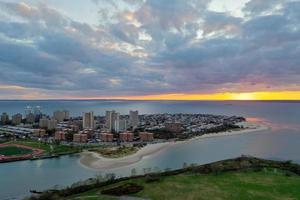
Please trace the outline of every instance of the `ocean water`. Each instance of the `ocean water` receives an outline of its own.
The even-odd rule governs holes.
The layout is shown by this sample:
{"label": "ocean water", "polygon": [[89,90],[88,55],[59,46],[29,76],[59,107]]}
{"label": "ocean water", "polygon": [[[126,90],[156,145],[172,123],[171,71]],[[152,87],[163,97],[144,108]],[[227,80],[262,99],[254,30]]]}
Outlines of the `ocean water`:
{"label": "ocean water", "polygon": [[61,187],[69,185],[80,180],[84,180],[97,175],[113,172],[120,176],[130,175],[131,168],[135,168],[138,172],[142,173],[145,168],[158,168],[162,170],[168,168],[176,169],[182,167],[184,163],[193,163],[202,164],[224,159],[236,157],[242,155],[250,155],[264,158],[282,160],[292,160],[300,164],[300,102],[290,102],[286,101],[280,102],[270,101],[266,102],[254,101],[228,101],[224,102],[206,101],[107,101],[0,101],[0,112],[8,112],[10,115],[18,112],[23,113],[26,106],[41,106],[43,112],[49,114],[58,109],[66,109],[70,111],[71,116],[76,116],[80,115],[85,111],[93,111],[97,115],[104,115],[105,111],[113,109],[123,114],[128,113],[130,109],[139,110],[140,114],[163,113],[194,113],[213,114],[236,115],[247,117],[249,120],[262,122],[272,128],[268,131],[239,135],[211,138],[200,140],[196,140],[171,147],[152,156],[147,157],[141,161],[132,165],[108,171],[95,171],[83,167],[78,163],[79,155],[66,156],[58,158],[52,159],[32,161],[25,161],[0,164],[0,199],[17,199],[29,194],[29,189],[40,190],[56,187]]}

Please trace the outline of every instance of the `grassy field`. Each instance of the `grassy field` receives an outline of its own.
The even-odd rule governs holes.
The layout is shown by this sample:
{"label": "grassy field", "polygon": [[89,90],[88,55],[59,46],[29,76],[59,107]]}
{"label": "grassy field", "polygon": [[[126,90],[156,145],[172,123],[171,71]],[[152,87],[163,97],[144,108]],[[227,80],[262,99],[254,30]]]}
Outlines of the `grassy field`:
{"label": "grassy field", "polygon": [[96,152],[100,154],[104,157],[111,158],[118,158],[123,157],[136,153],[138,150],[138,148],[134,147],[127,147],[123,146],[121,147],[101,147],[90,150]]}
{"label": "grassy field", "polygon": [[46,143],[34,140],[19,140],[17,141],[13,141],[5,143],[8,144],[19,144],[35,148],[41,149],[45,151],[45,153],[52,154],[69,153],[75,152],[79,150],[77,148],[65,145],[61,145],[51,144]]}
{"label": "grassy field", "polygon": [[0,147],[0,155],[8,156],[19,155],[31,154],[32,152],[32,150],[18,147],[14,146],[8,146],[4,147]]}
{"label": "grassy field", "polygon": [[[281,200],[300,199],[300,176],[283,172],[276,169],[270,169],[257,172],[252,171],[248,172],[225,172],[217,175],[211,174],[200,174],[186,173],[178,175],[163,177],[157,182],[148,183],[144,178],[122,182],[109,186],[109,188],[126,183],[127,182],[136,183],[143,186],[145,188],[140,192],[132,196],[147,198],[154,200],[166,199],[179,200],[183,199],[188,200],[196,200],[200,199],[215,200],[227,199],[234,200],[252,199],[259,200]],[[83,199],[94,200],[117,199],[113,197],[101,196],[100,194],[103,189],[95,189],[79,195],[68,198],[71,199]]]}

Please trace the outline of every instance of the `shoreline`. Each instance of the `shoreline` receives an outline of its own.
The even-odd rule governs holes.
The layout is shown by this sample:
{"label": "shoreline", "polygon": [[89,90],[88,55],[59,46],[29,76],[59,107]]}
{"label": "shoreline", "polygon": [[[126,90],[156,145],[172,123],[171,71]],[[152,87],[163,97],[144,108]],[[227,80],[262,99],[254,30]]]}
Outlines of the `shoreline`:
{"label": "shoreline", "polygon": [[249,133],[256,132],[262,132],[271,128],[263,124],[251,122],[241,122],[236,125],[244,126],[244,128],[240,130],[234,130],[223,132],[216,133],[206,134],[199,136],[194,137],[187,140],[179,141],[170,141],[159,143],[149,144],[139,150],[135,153],[131,155],[120,158],[106,158],[95,152],[82,152],[79,161],[78,161],[81,166],[92,170],[101,170],[114,169],[134,164],[146,158],[147,157],[155,155],[160,152],[175,145],[184,144],[188,143],[195,140],[199,140],[209,138],[219,137],[230,136]]}

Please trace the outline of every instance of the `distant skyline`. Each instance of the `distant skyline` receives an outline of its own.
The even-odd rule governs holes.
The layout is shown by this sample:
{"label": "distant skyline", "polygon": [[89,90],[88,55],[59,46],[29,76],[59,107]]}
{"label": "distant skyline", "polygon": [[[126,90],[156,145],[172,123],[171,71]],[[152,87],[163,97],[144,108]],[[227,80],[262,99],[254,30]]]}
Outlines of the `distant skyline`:
{"label": "distant skyline", "polygon": [[294,0],[126,0],[22,0],[0,0],[0,99],[113,99],[148,100],[300,100],[300,0]]}

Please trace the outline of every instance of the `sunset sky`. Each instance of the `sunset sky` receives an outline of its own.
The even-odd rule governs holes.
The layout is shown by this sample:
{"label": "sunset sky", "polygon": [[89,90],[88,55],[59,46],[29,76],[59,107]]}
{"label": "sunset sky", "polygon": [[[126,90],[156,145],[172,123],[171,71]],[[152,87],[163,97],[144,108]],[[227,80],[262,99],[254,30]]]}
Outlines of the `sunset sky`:
{"label": "sunset sky", "polygon": [[118,99],[209,100],[300,100],[300,1],[290,0],[121,0],[0,0],[0,99]]}

